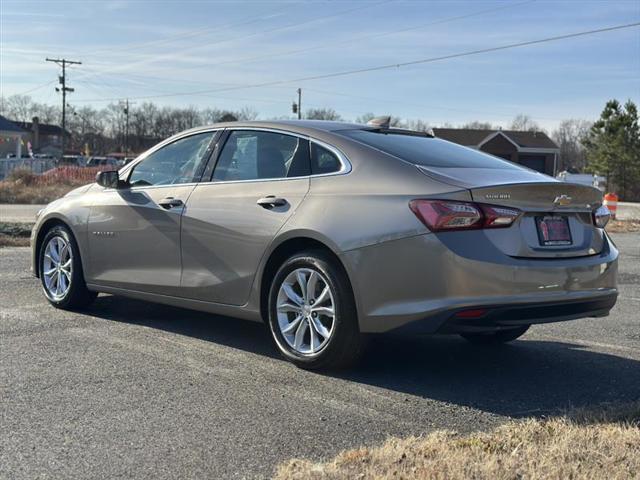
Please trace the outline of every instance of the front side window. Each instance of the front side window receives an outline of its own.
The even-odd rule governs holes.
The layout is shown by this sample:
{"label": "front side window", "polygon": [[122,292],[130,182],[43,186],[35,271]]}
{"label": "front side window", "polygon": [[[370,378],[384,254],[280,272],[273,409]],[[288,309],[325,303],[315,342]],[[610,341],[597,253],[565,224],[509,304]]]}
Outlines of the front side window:
{"label": "front side window", "polygon": [[149,155],[134,167],[129,178],[129,183],[133,186],[168,185],[190,183],[198,180],[206,163],[208,149],[215,132],[206,132],[185,137],[163,147]]}
{"label": "front side window", "polygon": [[213,181],[230,181],[287,178],[306,176],[310,174],[309,157],[309,141],[292,135],[261,131],[237,130],[231,132],[221,152],[214,171]]}

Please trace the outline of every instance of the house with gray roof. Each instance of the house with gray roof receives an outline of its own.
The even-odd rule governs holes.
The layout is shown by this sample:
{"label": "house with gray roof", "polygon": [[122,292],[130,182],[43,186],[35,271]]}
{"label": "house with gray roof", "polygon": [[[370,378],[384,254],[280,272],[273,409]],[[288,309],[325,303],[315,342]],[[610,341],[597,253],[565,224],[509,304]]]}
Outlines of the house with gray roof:
{"label": "house with gray roof", "polygon": [[23,149],[23,141],[27,141],[28,133],[17,125],[0,115],[0,158],[5,158],[9,155],[13,154],[18,158],[22,157]]}

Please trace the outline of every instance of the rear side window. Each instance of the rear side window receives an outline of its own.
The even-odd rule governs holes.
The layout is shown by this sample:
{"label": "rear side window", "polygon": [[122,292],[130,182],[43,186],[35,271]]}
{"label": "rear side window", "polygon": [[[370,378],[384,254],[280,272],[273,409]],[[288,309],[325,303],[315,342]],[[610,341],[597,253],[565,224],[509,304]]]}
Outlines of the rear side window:
{"label": "rear side window", "polygon": [[288,178],[305,176],[309,175],[309,144],[307,140],[295,136],[263,131],[236,130],[231,132],[223,148],[215,167],[213,177],[213,181],[229,181]]}
{"label": "rear side window", "polygon": [[423,136],[384,132],[373,130],[347,130],[338,132],[347,137],[358,141],[377,149],[410,162],[414,164],[429,167],[478,168],[503,169],[522,169],[516,165],[512,163],[481,152],[439,139]]}
{"label": "rear side window", "polygon": [[311,171],[313,175],[333,173],[340,171],[342,166],[339,160],[335,154],[327,149],[313,142],[311,144]]}

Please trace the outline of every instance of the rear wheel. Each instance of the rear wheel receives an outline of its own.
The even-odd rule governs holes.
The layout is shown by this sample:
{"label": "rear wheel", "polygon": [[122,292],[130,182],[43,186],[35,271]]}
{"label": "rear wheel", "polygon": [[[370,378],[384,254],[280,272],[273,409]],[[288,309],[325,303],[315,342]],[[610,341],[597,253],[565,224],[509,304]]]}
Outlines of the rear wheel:
{"label": "rear wheel", "polygon": [[39,255],[40,278],[46,298],[55,307],[65,309],[76,309],[84,307],[91,303],[96,298],[97,293],[89,291],[86,287],[83,275],[79,249],[70,231],[62,225],[58,225],[49,230],[43,240]]}
{"label": "rear wheel", "polygon": [[362,347],[362,339],[358,328],[355,304],[349,283],[343,271],[323,251],[309,251],[296,254],[285,261],[276,274],[271,285],[269,296],[269,324],[272,335],[278,348],[284,357],[299,367],[307,369],[338,368],[350,365],[359,357]]}
{"label": "rear wheel", "polygon": [[526,326],[517,327],[509,329],[483,333],[467,333],[461,334],[462,337],[474,344],[487,345],[503,344],[514,340],[520,337],[529,330],[530,325],[524,325]]}

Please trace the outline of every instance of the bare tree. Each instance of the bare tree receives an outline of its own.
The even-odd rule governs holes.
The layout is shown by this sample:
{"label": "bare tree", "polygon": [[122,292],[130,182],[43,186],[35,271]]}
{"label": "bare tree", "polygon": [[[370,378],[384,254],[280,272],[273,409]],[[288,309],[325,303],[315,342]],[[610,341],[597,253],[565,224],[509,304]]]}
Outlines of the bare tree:
{"label": "bare tree", "polygon": [[364,114],[357,117],[355,121],[356,123],[365,124],[372,119],[375,118],[375,114],[370,112]]}
{"label": "bare tree", "polygon": [[431,127],[428,123],[422,120],[418,119],[416,120],[407,120],[404,125],[406,128],[411,130],[423,132],[430,131]]}
{"label": "bare tree", "polygon": [[461,126],[460,128],[466,129],[483,130],[497,130],[497,126],[496,128],[492,123],[488,122],[478,121],[471,121]]}
{"label": "bare tree", "polygon": [[561,122],[558,127],[552,134],[553,140],[557,143],[560,148],[559,165],[559,170],[567,170],[573,172],[582,172],[586,166],[586,151],[584,146],[584,142],[588,135],[593,123],[589,121],[580,119],[569,119]]}
{"label": "bare tree", "polygon": [[330,108],[317,108],[315,109],[308,109],[305,116],[306,119],[321,120],[328,120],[335,121],[342,120],[342,118],[334,109]]}
{"label": "bare tree", "polygon": [[530,131],[542,131],[542,129],[537,122],[534,121],[529,115],[523,114],[518,114],[511,123],[510,128],[511,130]]}
{"label": "bare tree", "polygon": [[[373,113],[369,112],[356,118],[356,123],[360,123],[365,124],[372,119],[377,117],[384,116],[382,115],[377,115]],[[400,117],[391,116],[390,127],[407,128],[407,126]]]}
{"label": "bare tree", "polygon": [[61,110],[59,106],[55,106],[44,104],[38,103],[34,103],[32,107],[31,118],[37,117],[41,123],[52,124],[58,124],[61,119]]}
{"label": "bare tree", "polygon": [[3,109],[3,115],[11,120],[23,122],[31,121],[34,113],[34,103],[30,97],[25,95],[12,95],[2,101]]}
{"label": "bare tree", "polygon": [[259,114],[254,108],[245,106],[240,109],[236,114],[239,121],[253,121],[257,119]]}

